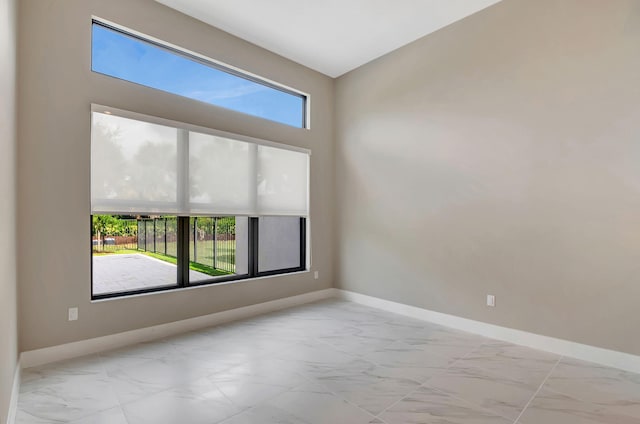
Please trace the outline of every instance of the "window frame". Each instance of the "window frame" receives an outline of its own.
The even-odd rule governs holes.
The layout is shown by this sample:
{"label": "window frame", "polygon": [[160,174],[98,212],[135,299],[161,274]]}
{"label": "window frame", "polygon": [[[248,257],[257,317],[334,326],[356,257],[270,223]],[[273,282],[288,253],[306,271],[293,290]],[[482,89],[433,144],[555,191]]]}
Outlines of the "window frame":
{"label": "window frame", "polygon": [[114,31],[120,34],[150,45],[220,71],[252,82],[302,99],[301,115],[301,126],[295,126],[248,113],[184,96],[161,89],[149,86],[100,72],[93,69],[93,59],[90,68],[92,73],[101,75],[178,96],[202,103],[256,118],[300,129],[310,129],[310,95],[303,92],[244,70],[206,56],[125,27],[92,15],[91,22],[91,29],[95,25]]}
{"label": "window frame", "polygon": [[[311,262],[309,235],[310,225],[310,214],[300,217],[300,266],[291,268],[258,272],[258,253],[259,216],[275,216],[270,214],[258,215],[236,215],[246,216],[249,221],[247,249],[248,253],[248,274],[214,277],[192,283],[188,282],[189,267],[183,265],[190,263],[189,248],[189,239],[190,231],[189,218],[197,216],[224,216],[208,214],[194,214],[176,215],[178,223],[177,265],[176,284],[169,286],[162,286],[99,294],[94,294],[93,273],[93,239],[92,235],[93,215],[89,204],[89,226],[88,230],[90,250],[91,273],[90,277],[91,285],[91,301],[97,301],[160,292],[167,292],[189,288],[236,282],[279,275],[309,271]],[[173,127],[187,131],[192,131],[204,134],[223,137],[245,142],[303,153],[311,156],[312,152],[306,148],[276,142],[195,125],[145,114],[93,103],[90,109],[89,120],[93,112],[104,113],[155,124]],[[114,215],[112,211],[95,214]],[[135,211],[122,212],[127,214],[136,215]],[[307,175],[309,185],[311,175]],[[138,215],[149,215],[145,212]],[[310,174],[310,162],[308,171]]]}
{"label": "window frame", "polygon": [[300,216],[300,266],[291,268],[259,272],[259,245],[258,241],[259,227],[259,217],[255,216],[248,217],[248,234],[247,247],[248,273],[244,274],[214,277],[191,283],[189,277],[190,252],[189,247],[191,227],[190,222],[191,216],[177,216],[177,228],[176,285],[162,286],[99,294],[94,294],[93,251],[93,238],[92,234],[93,224],[93,214],[90,214],[89,227],[91,274],[91,301],[110,299],[159,292],[166,292],[189,288],[207,286],[266,277],[307,271],[307,225],[308,219]]}

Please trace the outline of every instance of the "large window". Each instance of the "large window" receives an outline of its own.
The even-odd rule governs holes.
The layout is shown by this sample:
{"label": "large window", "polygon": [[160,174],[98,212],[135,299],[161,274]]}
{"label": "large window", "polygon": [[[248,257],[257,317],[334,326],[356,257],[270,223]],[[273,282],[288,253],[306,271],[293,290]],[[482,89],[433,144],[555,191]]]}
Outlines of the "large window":
{"label": "large window", "polygon": [[109,297],[304,270],[306,266],[306,230],[307,226],[309,155],[305,150],[174,122],[94,105],[92,115],[91,205],[92,217],[92,292],[94,298]]}
{"label": "large window", "polygon": [[290,89],[224,66],[189,52],[154,41],[98,21],[94,21],[92,33],[92,71],[182,96],[296,127],[306,128],[306,109],[307,97]]}

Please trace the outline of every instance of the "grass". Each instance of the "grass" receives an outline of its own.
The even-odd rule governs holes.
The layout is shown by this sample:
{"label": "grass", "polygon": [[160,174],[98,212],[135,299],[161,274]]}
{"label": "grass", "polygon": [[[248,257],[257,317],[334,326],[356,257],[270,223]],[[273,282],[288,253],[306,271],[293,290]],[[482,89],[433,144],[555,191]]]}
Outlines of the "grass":
{"label": "grass", "polygon": [[[106,256],[116,254],[142,254],[162,261],[176,265],[177,263],[177,258],[163,254],[133,249],[119,249],[112,251],[101,251],[103,252],[96,251],[92,252],[94,256]],[[230,272],[214,268],[210,266],[197,262],[191,261],[189,268],[191,270],[207,274],[213,276],[221,276],[234,274]]]}
{"label": "grass", "polygon": [[103,250],[101,251],[93,250],[93,256],[109,256],[115,254],[136,254],[145,253],[136,249],[118,249],[120,250],[107,251]]}
{"label": "grass", "polygon": [[[194,254],[194,244],[191,240],[189,244],[190,256],[191,260],[196,256],[196,259],[194,262],[210,268],[231,270],[235,268],[235,258],[236,246],[235,241],[218,240],[216,244],[216,248],[214,253],[214,246],[212,240],[202,240],[197,242],[196,249],[196,255]],[[162,256],[175,256],[177,251],[177,242],[168,242],[166,246],[168,255]],[[156,247],[159,252],[164,252],[165,244],[161,242]],[[151,241],[148,245],[149,250],[153,250],[153,244]],[[113,246],[106,246],[107,250],[119,247]],[[216,260],[214,261],[214,255]]]}
{"label": "grass", "polygon": [[[218,276],[229,275],[233,273],[221,270],[196,262],[190,261],[190,270],[201,272],[213,276]],[[157,253],[149,252],[138,252],[157,259],[174,264],[177,264],[177,258]]]}

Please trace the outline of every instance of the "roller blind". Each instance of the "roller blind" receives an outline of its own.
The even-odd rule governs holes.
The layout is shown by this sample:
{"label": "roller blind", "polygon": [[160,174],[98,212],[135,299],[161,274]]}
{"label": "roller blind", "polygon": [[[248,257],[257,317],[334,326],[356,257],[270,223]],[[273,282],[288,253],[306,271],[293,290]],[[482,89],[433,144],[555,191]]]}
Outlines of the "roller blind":
{"label": "roller blind", "polygon": [[257,195],[257,201],[258,215],[284,215],[307,216],[307,187],[308,155],[286,150],[265,146],[258,146],[258,154],[257,159],[258,169],[257,182],[258,186]]}
{"label": "roller blind", "polygon": [[308,216],[309,153],[277,146],[273,143],[222,133],[211,134],[205,128],[198,132],[192,126],[131,113],[106,111],[92,111],[91,164],[91,213],[123,213],[196,215],[201,214],[232,215],[257,215]]}
{"label": "roller blind", "polygon": [[92,212],[128,212],[132,211],[177,213],[179,211],[177,181],[178,175],[177,152],[177,129],[165,126],[105,114],[93,113],[92,128],[91,170]]}
{"label": "roller blind", "polygon": [[189,132],[189,176],[190,212],[197,212],[217,214],[251,214],[255,212],[255,202],[253,192],[255,192],[255,145],[231,139],[198,133]]}

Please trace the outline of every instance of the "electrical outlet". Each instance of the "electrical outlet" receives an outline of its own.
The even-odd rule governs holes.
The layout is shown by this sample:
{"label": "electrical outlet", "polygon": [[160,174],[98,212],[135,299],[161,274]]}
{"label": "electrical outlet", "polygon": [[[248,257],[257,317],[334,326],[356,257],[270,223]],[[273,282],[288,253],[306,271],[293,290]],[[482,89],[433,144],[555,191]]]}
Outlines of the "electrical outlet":
{"label": "electrical outlet", "polygon": [[68,321],[73,321],[78,320],[78,309],[77,307],[73,307],[68,309]]}
{"label": "electrical outlet", "polygon": [[314,274],[314,279],[318,279],[319,277],[319,271],[315,271]]}
{"label": "electrical outlet", "polygon": [[493,295],[487,295],[487,302],[486,300],[487,306],[494,307],[495,307],[495,296]]}

